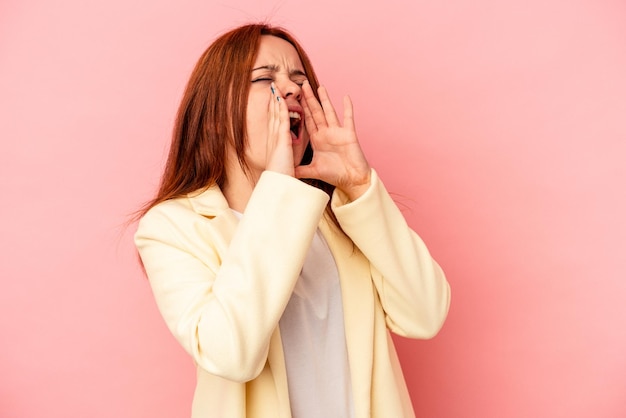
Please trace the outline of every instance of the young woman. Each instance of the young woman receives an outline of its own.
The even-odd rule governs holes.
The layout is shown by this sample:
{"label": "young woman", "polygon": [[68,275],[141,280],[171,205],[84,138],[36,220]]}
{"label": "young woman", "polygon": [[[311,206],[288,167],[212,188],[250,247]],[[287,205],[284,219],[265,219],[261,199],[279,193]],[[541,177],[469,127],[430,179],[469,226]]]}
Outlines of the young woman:
{"label": "young woman", "polygon": [[197,364],[197,384],[192,407],[192,417],[317,417],[413,417],[414,413],[389,331],[406,337],[429,338],[437,334],[447,314],[451,292],[443,273],[417,234],[411,230],[366,159],[357,140],[350,98],[344,98],[344,121],[339,121],[325,88],[320,87],[308,57],[292,35],[280,28],[253,24],[239,27],[219,37],[200,58],[190,79],[179,110],[168,160],[158,193],[142,213],[135,240],[159,308],[170,330]]}

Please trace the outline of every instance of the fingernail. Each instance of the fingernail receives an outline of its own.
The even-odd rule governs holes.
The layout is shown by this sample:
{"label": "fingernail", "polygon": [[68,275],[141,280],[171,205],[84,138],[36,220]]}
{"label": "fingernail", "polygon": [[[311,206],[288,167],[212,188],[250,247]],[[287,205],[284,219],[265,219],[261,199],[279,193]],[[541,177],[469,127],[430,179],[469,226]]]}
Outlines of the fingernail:
{"label": "fingernail", "polygon": [[272,94],[275,94],[275,90],[273,86],[270,86],[270,87]]}

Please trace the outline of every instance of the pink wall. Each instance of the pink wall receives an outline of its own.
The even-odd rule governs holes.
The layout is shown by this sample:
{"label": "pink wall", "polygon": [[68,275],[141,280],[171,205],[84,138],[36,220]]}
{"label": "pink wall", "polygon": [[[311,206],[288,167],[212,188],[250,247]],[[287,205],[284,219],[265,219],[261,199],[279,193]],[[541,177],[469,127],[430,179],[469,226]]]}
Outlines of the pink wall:
{"label": "pink wall", "polygon": [[127,215],[150,196],[158,180],[178,99],[195,60],[217,33],[236,24],[266,17],[293,30],[309,51],[323,80],[337,98],[348,91],[353,97],[361,140],[372,162],[405,209],[410,224],[421,233],[446,271],[454,291],[449,319],[440,335],[429,341],[397,340],[415,408],[423,417],[626,417],[626,186],[626,6],[621,0],[484,0],[356,2],[278,0],[89,2],[74,0],[4,0],[0,5],[0,185],[3,198],[0,207],[0,281],[0,417],[178,417],[187,415],[193,384],[193,366],[165,329],[134,257],[130,231],[119,228]]}

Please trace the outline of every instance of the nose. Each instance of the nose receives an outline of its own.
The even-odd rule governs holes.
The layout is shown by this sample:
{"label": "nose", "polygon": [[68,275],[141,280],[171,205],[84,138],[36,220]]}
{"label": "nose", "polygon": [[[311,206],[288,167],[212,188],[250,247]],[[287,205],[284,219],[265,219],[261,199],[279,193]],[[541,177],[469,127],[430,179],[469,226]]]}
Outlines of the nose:
{"label": "nose", "polygon": [[277,86],[285,98],[293,97],[295,100],[300,101],[302,93],[301,87],[302,86],[288,78],[276,81]]}

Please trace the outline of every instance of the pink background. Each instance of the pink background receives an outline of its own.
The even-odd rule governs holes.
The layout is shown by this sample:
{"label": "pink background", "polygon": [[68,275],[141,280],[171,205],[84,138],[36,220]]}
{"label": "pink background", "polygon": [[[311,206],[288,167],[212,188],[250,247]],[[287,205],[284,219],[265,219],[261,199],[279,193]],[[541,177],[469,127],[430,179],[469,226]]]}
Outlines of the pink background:
{"label": "pink background", "polygon": [[215,35],[234,25],[264,18],[293,30],[310,53],[320,76],[337,101],[346,92],[353,98],[361,141],[371,161],[447,273],[454,292],[450,315],[441,333],[431,341],[396,340],[416,410],[422,417],[624,417],[626,408],[626,4],[620,0],[297,1],[293,0],[163,1],[3,0],[0,4],[0,181],[2,200],[0,207],[0,417],[184,417],[188,414],[194,381],[193,365],[165,328],[137,263],[131,239],[135,227],[123,228],[128,215],[153,194],[164,160],[175,110],[193,64]]}

